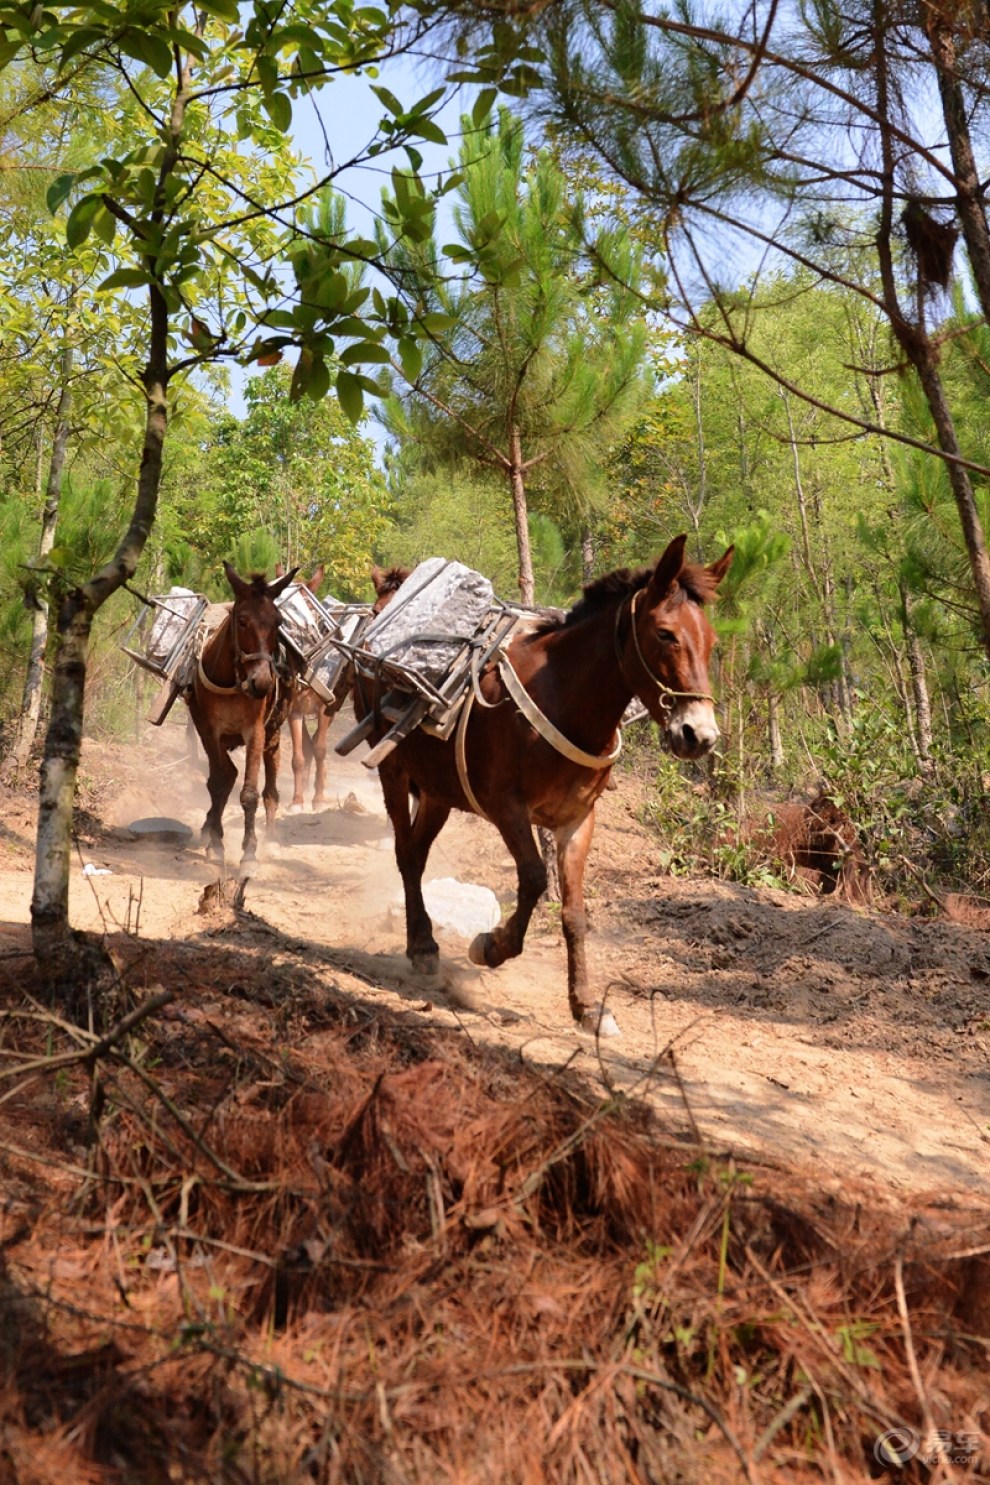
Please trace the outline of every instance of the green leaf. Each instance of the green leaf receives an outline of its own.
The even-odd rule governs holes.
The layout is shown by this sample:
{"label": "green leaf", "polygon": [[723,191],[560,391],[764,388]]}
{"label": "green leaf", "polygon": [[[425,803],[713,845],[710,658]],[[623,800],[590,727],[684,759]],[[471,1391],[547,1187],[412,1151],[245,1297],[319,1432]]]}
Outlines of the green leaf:
{"label": "green leaf", "polygon": [[102,202],[94,217],[92,223],[92,229],[101,240],[108,246],[112,245],[115,236],[117,224],[116,220]]}
{"label": "green leaf", "polygon": [[284,92],[275,92],[261,98],[262,104],[272,123],[281,133],[287,133],[291,126],[292,120],[292,107],[290,99]]}
{"label": "green leaf", "polygon": [[475,127],[479,127],[486,121],[490,114],[497,95],[497,90],[493,88],[484,88],[479,93],[472,110],[472,122]]}
{"label": "green leaf", "polygon": [[97,292],[101,292],[116,288],[142,287],[153,281],[148,274],[138,269],[123,268],[116,270],[101,281],[97,288]]}
{"label": "green leaf", "polygon": [[396,97],[388,89],[380,85],[378,86],[373,86],[371,90],[379,99],[392,115],[401,115],[404,111],[402,105]]}
{"label": "green leaf", "polygon": [[403,372],[407,380],[411,383],[415,383],[420,375],[423,360],[422,349],[418,342],[410,336],[404,336],[398,340],[398,353]]}
{"label": "green leaf", "polygon": [[214,15],[228,23],[236,25],[239,20],[239,11],[238,0],[200,0],[200,8],[210,14]]}
{"label": "green leaf", "polygon": [[352,423],[357,423],[363,413],[364,399],[363,391],[359,379],[352,373],[343,370],[338,373],[336,384],[337,397],[342,410]]}
{"label": "green leaf", "polygon": [[324,360],[321,356],[314,358],[310,379],[306,389],[308,397],[314,401],[320,401],[330,389],[330,372]]}
{"label": "green leaf", "polygon": [[83,197],[73,208],[66,223],[66,243],[71,249],[80,246],[88,237],[95,215],[102,205],[101,197],[95,193]]}
{"label": "green leaf", "polygon": [[303,347],[293,373],[290,388],[290,401],[297,401],[305,394],[309,386],[312,376],[314,360],[313,353],[308,347]]}
{"label": "green leaf", "polygon": [[46,196],[46,202],[50,213],[54,215],[70,194],[76,179],[75,173],[67,173],[59,176],[48,189]]}
{"label": "green leaf", "polygon": [[444,131],[431,119],[410,121],[408,129],[419,137],[438,144],[443,145],[447,143],[447,137]]}
{"label": "green leaf", "polygon": [[144,65],[148,66],[161,78],[169,77],[173,64],[173,56],[171,47],[162,37],[149,30],[127,30],[118,39],[118,44],[121,50]]}
{"label": "green leaf", "polygon": [[390,360],[389,354],[385,347],[375,342],[363,341],[349,346],[342,352],[339,358],[342,364],[347,366],[359,363],[389,364]]}
{"label": "green leaf", "polygon": [[437,312],[430,312],[418,318],[417,324],[430,333],[439,333],[454,327],[456,323],[455,317]]}

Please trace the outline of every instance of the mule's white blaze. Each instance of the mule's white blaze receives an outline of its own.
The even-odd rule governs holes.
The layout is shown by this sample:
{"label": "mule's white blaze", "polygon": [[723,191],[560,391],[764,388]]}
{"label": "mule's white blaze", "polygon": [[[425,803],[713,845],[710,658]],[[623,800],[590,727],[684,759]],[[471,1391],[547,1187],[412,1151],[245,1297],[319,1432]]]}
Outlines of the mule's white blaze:
{"label": "mule's white blaze", "polygon": [[720,733],[712,702],[693,699],[676,710],[670,726],[671,737],[676,749],[678,744],[687,752],[697,756],[710,751],[718,740]]}

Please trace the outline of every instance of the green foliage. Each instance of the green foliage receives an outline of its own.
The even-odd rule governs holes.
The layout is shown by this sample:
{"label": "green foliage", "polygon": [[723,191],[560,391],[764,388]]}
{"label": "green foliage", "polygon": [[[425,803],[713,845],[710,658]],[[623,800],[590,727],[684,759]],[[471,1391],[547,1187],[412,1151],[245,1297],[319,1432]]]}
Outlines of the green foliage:
{"label": "green foliage", "polygon": [[403,473],[395,506],[396,526],[382,535],[376,556],[386,565],[397,563],[412,566],[429,556],[441,555],[460,561],[490,577],[497,594],[513,600],[518,597],[516,552],[511,517],[497,488],[479,478],[476,470],[469,466],[439,470],[433,474]]}
{"label": "green foliage", "polygon": [[[401,345],[397,366],[408,387],[387,407],[387,425],[394,436],[416,442],[426,466],[458,466],[467,458],[504,481],[505,496],[526,506],[516,514],[521,582],[530,583],[524,555],[525,522],[530,503],[563,534],[576,534],[588,513],[605,503],[602,476],[610,442],[627,424],[642,396],[646,327],[636,293],[641,264],[625,232],[612,226],[587,235],[580,202],[570,198],[567,179],[549,150],[527,157],[521,123],[504,109],[495,122],[478,127],[463,119],[465,135],[456,171],[455,241],[440,247],[424,215],[424,232],[398,241],[390,253],[393,270],[413,293],[431,335],[421,352]],[[410,190],[396,178],[382,208],[389,221]],[[453,278],[444,259],[464,272]]]}
{"label": "green foliage", "polygon": [[285,366],[275,366],[253,377],[246,386],[247,414],[241,421],[227,414],[218,420],[203,458],[187,462],[171,477],[177,487],[162,516],[166,551],[176,555],[191,546],[208,584],[217,580],[222,558],[230,558],[247,532],[252,534],[256,563],[271,572],[277,559],[287,567],[300,565],[305,573],[323,562],[332,591],[343,598],[364,593],[370,566],[388,531],[389,498],[383,477],[375,467],[373,447],[332,401],[292,400],[289,389],[290,374]]}

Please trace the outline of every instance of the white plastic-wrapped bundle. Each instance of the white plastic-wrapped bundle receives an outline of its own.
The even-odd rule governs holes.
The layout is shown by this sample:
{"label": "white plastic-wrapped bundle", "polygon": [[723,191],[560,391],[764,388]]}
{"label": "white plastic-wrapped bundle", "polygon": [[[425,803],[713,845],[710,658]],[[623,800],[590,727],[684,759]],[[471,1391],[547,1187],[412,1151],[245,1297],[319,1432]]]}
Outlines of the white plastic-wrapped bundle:
{"label": "white plastic-wrapped bundle", "polygon": [[361,640],[361,650],[422,675],[435,685],[444,678],[457,658],[464,641],[474,637],[492,606],[493,590],[489,579],[462,564],[437,557],[424,560],[417,566],[382,613],[369,625]]}
{"label": "white plastic-wrapped bundle", "polygon": [[[350,663],[350,654],[331,645],[324,652],[311,660],[311,672],[308,683],[326,700],[337,699],[337,686],[343,672]],[[371,610],[368,604],[344,604],[331,599],[324,601],[333,624],[333,636],[349,646],[356,645],[360,634],[369,621]]]}
{"label": "white plastic-wrapped bundle", "polygon": [[153,619],[147,634],[144,650],[149,667],[164,674],[173,672],[177,648],[181,648],[184,641],[190,641],[195,623],[204,604],[201,596],[184,587],[173,587],[168,594],[154,596]]}
{"label": "white plastic-wrapped bundle", "polygon": [[287,587],[275,601],[281,617],[281,638],[288,642],[304,661],[318,650],[327,637],[336,631],[336,627],[328,611],[326,601],[321,600],[304,585],[296,583]]}

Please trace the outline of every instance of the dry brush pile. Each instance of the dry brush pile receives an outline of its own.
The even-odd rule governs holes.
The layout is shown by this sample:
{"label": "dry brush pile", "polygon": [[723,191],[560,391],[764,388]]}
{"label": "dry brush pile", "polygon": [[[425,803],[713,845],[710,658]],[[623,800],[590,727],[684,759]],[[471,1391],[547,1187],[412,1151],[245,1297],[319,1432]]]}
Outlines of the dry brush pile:
{"label": "dry brush pile", "polygon": [[[990,1210],[933,1204],[895,1208],[822,1191],[813,1175],[730,1161],[665,1134],[637,1104],[598,1101],[570,1074],[552,1077],[406,1015],[385,1015],[354,980],[345,993],[311,963],[250,953],[230,938],[143,946],[127,975],[138,1010],[129,1027],[100,1037],[56,1016],[22,958],[0,964],[0,1181],[0,1482],[21,1485],[136,1482],[537,1482],[865,1480],[885,1473],[873,1452],[880,1434],[908,1426],[924,1444],[897,1479],[963,1478],[990,1471]],[[943,1462],[929,1453],[942,1430]]]}

